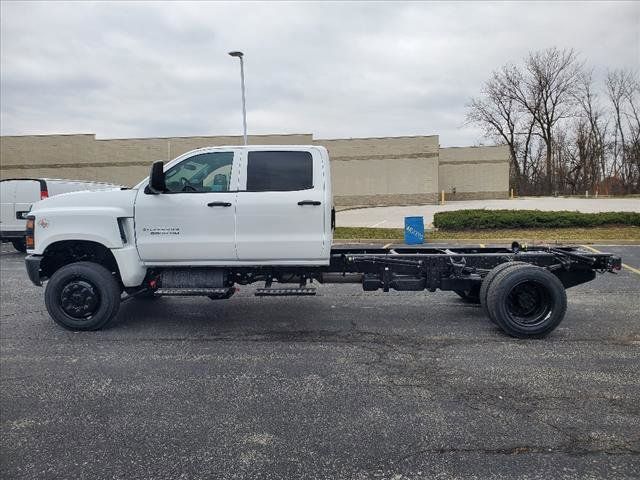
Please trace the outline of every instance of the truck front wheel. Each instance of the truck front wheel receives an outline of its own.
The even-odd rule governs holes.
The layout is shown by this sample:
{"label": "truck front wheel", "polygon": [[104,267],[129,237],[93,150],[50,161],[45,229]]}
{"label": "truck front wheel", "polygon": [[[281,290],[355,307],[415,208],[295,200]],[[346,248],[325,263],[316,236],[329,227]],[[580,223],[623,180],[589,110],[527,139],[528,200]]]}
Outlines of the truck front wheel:
{"label": "truck front wheel", "polygon": [[120,303],[120,287],[111,272],[101,265],[91,262],[77,262],[65,266],[56,271],[51,277],[46,286],[45,293],[45,302],[48,312],[55,322],[67,329],[74,330],[97,330],[107,325],[117,313]]}

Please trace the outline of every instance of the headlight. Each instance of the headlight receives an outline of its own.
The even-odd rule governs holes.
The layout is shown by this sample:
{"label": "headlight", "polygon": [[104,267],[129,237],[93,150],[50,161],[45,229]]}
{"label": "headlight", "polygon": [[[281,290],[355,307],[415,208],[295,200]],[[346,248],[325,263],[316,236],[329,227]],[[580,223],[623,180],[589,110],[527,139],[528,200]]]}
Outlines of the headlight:
{"label": "headlight", "polygon": [[35,228],[35,216],[29,215],[31,216],[27,216],[26,227],[26,237],[25,235],[26,247],[28,249],[35,249],[35,239],[34,234]]}

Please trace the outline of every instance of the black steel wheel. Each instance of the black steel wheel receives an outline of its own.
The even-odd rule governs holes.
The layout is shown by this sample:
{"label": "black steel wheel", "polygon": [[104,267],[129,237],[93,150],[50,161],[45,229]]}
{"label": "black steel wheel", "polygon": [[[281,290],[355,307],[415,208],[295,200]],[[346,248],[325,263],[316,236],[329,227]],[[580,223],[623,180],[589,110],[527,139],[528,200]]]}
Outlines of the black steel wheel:
{"label": "black steel wheel", "polygon": [[515,261],[513,262],[506,262],[498,265],[491,270],[484,278],[481,285],[479,293],[479,299],[486,315],[492,323],[496,324],[496,321],[492,317],[487,305],[487,298],[489,287],[499,273],[500,273],[506,269],[529,264],[523,262]]}
{"label": "black steel wheel", "polygon": [[63,267],[56,271],[47,283],[45,291],[45,304],[50,315],[56,323],[70,330],[96,330],[105,326],[117,313],[120,303],[120,288],[114,276],[104,267],[98,264],[90,262],[77,262]]}
{"label": "black steel wheel", "polygon": [[97,311],[101,301],[100,295],[96,286],[89,281],[81,278],[76,278],[69,281],[62,289],[60,293],[60,304],[64,312],[71,317],[78,319],[90,319]]}
{"label": "black steel wheel", "polygon": [[566,290],[558,278],[546,269],[530,265],[515,268],[505,269],[496,276],[489,288],[487,299],[487,305],[494,320],[508,335],[519,338],[538,338],[546,336],[557,327],[564,317],[567,307]]}

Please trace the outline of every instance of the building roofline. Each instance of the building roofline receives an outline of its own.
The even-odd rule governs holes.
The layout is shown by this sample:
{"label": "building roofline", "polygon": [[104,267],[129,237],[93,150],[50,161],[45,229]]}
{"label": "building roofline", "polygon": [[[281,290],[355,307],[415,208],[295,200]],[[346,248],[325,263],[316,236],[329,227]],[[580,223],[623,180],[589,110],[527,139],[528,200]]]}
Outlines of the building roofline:
{"label": "building roofline", "polygon": [[[219,138],[237,138],[242,139],[243,135],[236,135],[230,134],[228,135],[200,135],[182,136],[160,137],[129,137],[107,138],[96,138],[96,141],[125,140],[160,140],[183,139],[189,139],[200,138],[204,139]],[[299,136],[310,136],[313,138],[313,133],[274,133],[270,134],[249,134],[248,138],[276,137]]]}
{"label": "building roofline", "polygon": [[1,135],[0,138],[12,138],[35,137],[48,137],[57,136],[55,137],[64,136],[93,136],[95,139],[96,133],[52,133],[50,134],[32,134],[10,135]]}
{"label": "building roofline", "polygon": [[507,145],[505,144],[496,144],[494,145],[482,145],[462,146],[461,146],[440,147],[440,149],[457,149],[482,148],[490,148],[503,147],[507,147]]}
{"label": "building roofline", "polygon": [[[0,138],[46,137],[73,136],[93,136],[96,141],[123,140],[168,140],[172,139],[213,138],[242,138],[242,135],[229,134],[213,135],[197,135],[175,136],[126,137],[121,137],[99,138],[96,133],[51,133],[49,134],[37,134],[3,135]],[[362,137],[345,137],[313,138],[313,133],[271,133],[269,134],[249,134],[248,138],[279,137],[310,136],[315,142],[322,141],[345,140],[374,140],[397,139],[439,138],[439,134],[421,135],[402,135],[396,136],[390,135],[384,136]],[[465,147],[445,147],[448,148],[467,148]]]}
{"label": "building roofline", "polygon": [[374,140],[395,139],[414,138],[412,139],[419,138],[436,138],[440,136],[437,134],[433,134],[431,135],[409,135],[393,136],[371,137],[350,137],[328,138],[316,139],[313,141],[338,140]]}
{"label": "building roofline", "polygon": [[[2,135],[0,138],[6,138],[11,137],[15,138],[32,137],[75,136],[93,136],[97,141],[122,140],[162,140],[179,139],[202,138],[242,138],[242,135],[199,135],[181,136],[159,137],[124,137],[102,138],[98,138],[96,133],[52,133],[50,134],[32,134],[10,135]],[[275,137],[300,136],[311,136],[313,139],[313,133],[273,133],[269,134],[249,134],[247,138]]]}

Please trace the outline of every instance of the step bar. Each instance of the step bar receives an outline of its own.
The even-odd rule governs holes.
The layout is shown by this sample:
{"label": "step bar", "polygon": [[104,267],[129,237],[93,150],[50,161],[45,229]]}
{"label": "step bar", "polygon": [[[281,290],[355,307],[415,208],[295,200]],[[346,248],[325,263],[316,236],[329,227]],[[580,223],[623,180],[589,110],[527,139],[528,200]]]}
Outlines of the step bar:
{"label": "step bar", "polygon": [[316,295],[316,289],[308,287],[286,288],[257,288],[254,296],[311,296]]}
{"label": "step bar", "polygon": [[235,290],[232,286],[227,288],[158,288],[155,293],[159,295],[168,296],[221,296],[227,295]]}

